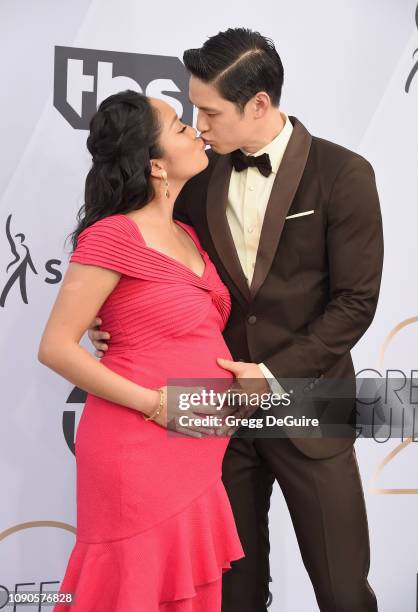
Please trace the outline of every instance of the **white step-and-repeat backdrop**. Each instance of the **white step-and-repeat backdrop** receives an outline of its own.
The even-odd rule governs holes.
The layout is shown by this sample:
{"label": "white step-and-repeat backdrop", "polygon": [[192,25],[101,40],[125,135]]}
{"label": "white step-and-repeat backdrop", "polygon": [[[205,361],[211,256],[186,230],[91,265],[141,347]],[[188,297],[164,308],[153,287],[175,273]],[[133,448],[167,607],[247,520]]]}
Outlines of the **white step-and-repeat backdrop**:
{"label": "white step-and-repeat backdrop", "polygon": [[[418,52],[418,9],[415,0],[306,0],[223,3],[219,0],[197,5],[183,0],[155,4],[136,0],[74,0],[70,3],[53,0],[3,0],[0,5],[0,229],[1,423],[0,585],[10,590],[58,589],[74,540],[76,518],[74,436],[83,407],[76,389],[37,362],[37,350],[41,332],[67,266],[68,252],[63,240],[74,227],[75,214],[83,202],[83,183],[90,161],[85,147],[87,120],[102,98],[127,87],[162,97],[173,104],[187,122],[195,116],[187,98],[187,78],[180,59],[185,48],[200,46],[207,37],[229,27],[248,26],[274,39],[286,69],[282,109],[300,118],[311,132],[357,151],[370,160],[375,169],[383,213],[386,253],[380,301],[375,320],[354,352],[356,370],[373,367],[384,379],[388,370],[398,369],[408,378],[417,376],[418,304],[417,274],[418,244]],[[356,446],[366,497],[372,548],[370,581],[377,594],[380,612],[417,612],[418,535],[418,418],[416,427],[404,432],[404,438],[358,439]],[[271,506],[271,611],[309,612],[317,610],[313,591],[302,563],[287,508],[277,486]]]}

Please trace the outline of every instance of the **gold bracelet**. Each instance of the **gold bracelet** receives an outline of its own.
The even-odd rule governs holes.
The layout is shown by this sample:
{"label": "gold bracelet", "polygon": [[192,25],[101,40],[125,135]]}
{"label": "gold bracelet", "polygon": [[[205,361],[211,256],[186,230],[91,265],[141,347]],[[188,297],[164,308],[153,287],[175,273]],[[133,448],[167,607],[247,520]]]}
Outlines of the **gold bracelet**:
{"label": "gold bracelet", "polygon": [[160,398],[159,405],[155,412],[149,416],[144,416],[145,420],[154,420],[160,413],[164,407],[164,390],[162,388],[158,389],[158,390],[160,394]]}

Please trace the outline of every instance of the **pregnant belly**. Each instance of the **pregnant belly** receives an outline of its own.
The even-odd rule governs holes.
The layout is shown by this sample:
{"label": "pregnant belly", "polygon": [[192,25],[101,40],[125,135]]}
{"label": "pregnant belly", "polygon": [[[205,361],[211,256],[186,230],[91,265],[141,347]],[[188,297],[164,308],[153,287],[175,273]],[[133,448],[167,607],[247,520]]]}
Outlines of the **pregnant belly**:
{"label": "pregnant belly", "polygon": [[[207,337],[200,335],[175,338],[142,353],[140,350],[112,351],[111,344],[101,361],[106,367],[141,386],[154,389],[168,385],[169,391],[175,387],[177,392],[192,392],[196,387],[221,393],[225,393],[230,386],[234,378],[230,371],[218,366],[217,357],[232,359],[231,354],[220,332],[217,336]],[[151,422],[146,422],[140,410],[123,406],[88,394],[81,425],[92,434],[97,425],[96,438],[101,434],[102,441],[111,446],[129,441],[143,439],[150,431]],[[162,434],[161,428],[155,424],[159,431],[154,434],[158,436]]]}
{"label": "pregnant belly", "polygon": [[[118,537],[124,537],[151,526],[156,521],[156,507],[158,520],[179,510],[221,477],[223,457],[230,438],[209,437],[198,439],[175,434],[144,418],[141,412],[102,399],[89,394],[77,432],[76,447],[79,486],[86,496],[100,490],[101,499],[108,499],[112,490],[120,516]],[[165,385],[173,379],[182,379],[194,384],[228,388],[233,375],[217,365],[216,357],[232,358],[221,336],[216,339],[177,339],[147,352],[130,351],[113,353],[110,348],[101,361],[109,368],[143,386],[153,388]],[[101,537],[110,527],[105,521],[101,528],[92,521],[79,521],[80,534],[91,533],[93,524],[97,537]],[[89,498],[85,506],[97,508],[98,500]],[[113,517],[112,525],[115,530],[115,522]]]}
{"label": "pregnant belly", "polygon": [[176,379],[202,386],[205,380],[207,385],[217,385],[219,380],[230,381],[233,377],[232,373],[218,365],[217,358],[233,359],[231,354],[221,334],[217,338],[203,336],[171,339],[166,342],[145,351],[139,349],[129,349],[124,352],[118,351],[113,353],[110,347],[101,362],[111,369],[129,378],[140,385],[152,388],[173,384]]}

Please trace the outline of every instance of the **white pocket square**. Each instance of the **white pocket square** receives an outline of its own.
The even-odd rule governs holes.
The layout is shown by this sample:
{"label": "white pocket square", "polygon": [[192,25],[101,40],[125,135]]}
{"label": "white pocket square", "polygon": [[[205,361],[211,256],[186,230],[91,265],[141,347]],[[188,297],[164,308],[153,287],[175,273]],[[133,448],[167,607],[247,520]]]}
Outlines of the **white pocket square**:
{"label": "white pocket square", "polygon": [[289,219],[304,216],[309,215],[314,213],[316,211],[312,210],[308,210],[310,211],[306,211],[298,213],[285,217],[285,219]]}

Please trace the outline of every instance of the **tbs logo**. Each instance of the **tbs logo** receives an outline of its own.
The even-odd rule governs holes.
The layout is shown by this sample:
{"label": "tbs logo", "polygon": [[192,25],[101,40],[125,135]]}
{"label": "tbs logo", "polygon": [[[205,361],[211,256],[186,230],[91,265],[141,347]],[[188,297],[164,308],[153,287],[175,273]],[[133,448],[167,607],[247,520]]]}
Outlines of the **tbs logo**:
{"label": "tbs logo", "polygon": [[193,123],[193,107],[188,98],[188,73],[179,58],[162,56],[97,50],[56,46],[54,68],[54,106],[75,129],[88,129],[90,119],[100,102],[110,95],[126,89],[130,89],[164,100],[174,107],[179,117],[189,124]]}

